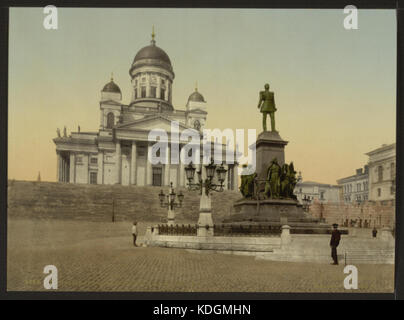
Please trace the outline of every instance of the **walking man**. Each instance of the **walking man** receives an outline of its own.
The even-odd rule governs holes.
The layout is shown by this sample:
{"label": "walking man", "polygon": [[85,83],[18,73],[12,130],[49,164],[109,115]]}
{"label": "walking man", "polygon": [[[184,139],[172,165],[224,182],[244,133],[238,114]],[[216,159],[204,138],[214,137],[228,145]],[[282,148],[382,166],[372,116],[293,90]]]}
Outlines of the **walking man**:
{"label": "walking man", "polygon": [[138,233],[137,230],[137,222],[134,222],[132,227],[133,243],[135,247],[137,247],[136,243],[137,233]]}
{"label": "walking man", "polygon": [[372,231],[372,234],[373,238],[376,238],[377,234],[377,230],[375,226]]}
{"label": "walking man", "polygon": [[338,224],[333,224],[333,229],[330,242],[331,250],[331,256],[334,262],[331,264],[336,265],[338,265],[337,246],[338,247],[340,241],[341,235],[339,230],[338,229]]}

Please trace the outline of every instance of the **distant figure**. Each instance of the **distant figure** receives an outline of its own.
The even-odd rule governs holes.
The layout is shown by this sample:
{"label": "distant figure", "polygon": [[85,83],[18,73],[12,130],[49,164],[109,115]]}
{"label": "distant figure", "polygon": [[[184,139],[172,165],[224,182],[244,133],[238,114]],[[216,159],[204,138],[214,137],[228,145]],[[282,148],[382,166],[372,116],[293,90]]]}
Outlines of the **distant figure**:
{"label": "distant figure", "polygon": [[377,229],[374,227],[372,231],[372,235],[374,239],[375,238],[377,237]]}
{"label": "distant figure", "polygon": [[60,139],[61,135],[60,130],[61,129],[57,128],[57,135]]}
{"label": "distant figure", "polygon": [[64,126],[63,135],[63,137],[67,137],[67,133],[66,126]]}
{"label": "distant figure", "polygon": [[331,256],[334,262],[331,264],[335,265],[338,265],[337,246],[338,247],[340,241],[341,235],[340,231],[338,229],[338,224],[333,224],[333,229],[331,238],[330,242],[331,250]]}
{"label": "distant figure", "polygon": [[137,233],[138,233],[137,228],[137,222],[134,222],[132,227],[133,243],[135,247],[137,247],[136,243]]}
{"label": "distant figure", "polygon": [[80,134],[80,125],[78,125],[78,131]]}
{"label": "distant figure", "polygon": [[37,181],[40,182],[41,181],[40,170],[38,174]]}

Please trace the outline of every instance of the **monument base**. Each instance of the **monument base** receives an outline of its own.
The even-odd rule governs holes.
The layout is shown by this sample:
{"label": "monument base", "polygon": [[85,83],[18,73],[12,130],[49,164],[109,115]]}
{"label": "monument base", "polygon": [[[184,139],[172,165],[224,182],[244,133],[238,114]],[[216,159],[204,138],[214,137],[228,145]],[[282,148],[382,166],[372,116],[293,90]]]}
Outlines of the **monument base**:
{"label": "monument base", "polygon": [[306,231],[303,233],[328,233],[328,230],[331,230],[331,226],[322,222],[318,219],[312,217],[304,211],[302,206],[296,200],[290,199],[270,199],[260,200],[240,199],[234,203],[233,207],[235,212],[230,218],[223,220],[223,224],[232,224],[239,225],[239,224],[280,226],[289,225],[294,233],[297,229]]}

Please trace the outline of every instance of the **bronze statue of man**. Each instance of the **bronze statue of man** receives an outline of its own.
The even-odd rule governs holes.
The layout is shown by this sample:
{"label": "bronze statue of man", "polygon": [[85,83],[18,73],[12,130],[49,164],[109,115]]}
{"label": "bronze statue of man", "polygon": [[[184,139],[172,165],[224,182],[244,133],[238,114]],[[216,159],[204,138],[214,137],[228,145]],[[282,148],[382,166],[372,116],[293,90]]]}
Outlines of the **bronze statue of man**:
{"label": "bronze statue of man", "polygon": [[275,111],[277,110],[275,106],[274,93],[270,91],[269,90],[269,84],[265,84],[265,91],[261,91],[258,106],[259,109],[260,107],[260,112],[263,113],[263,131],[267,131],[266,121],[268,113],[270,115],[271,123],[271,131],[276,131],[275,126]]}

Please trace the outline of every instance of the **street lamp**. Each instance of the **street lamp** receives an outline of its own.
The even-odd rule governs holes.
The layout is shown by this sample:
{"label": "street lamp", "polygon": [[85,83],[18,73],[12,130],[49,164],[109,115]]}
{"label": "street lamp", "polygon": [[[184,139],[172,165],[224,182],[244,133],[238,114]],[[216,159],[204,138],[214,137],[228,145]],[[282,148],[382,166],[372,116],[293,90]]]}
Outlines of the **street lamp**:
{"label": "street lamp", "polygon": [[[198,236],[213,236],[213,220],[211,214],[211,202],[210,191],[223,192],[224,190],[224,183],[227,171],[222,164],[218,167],[212,158],[211,161],[208,165],[201,165],[199,170],[197,172],[197,182],[193,182],[195,175],[196,169],[191,162],[185,169],[186,175],[188,182],[187,186],[190,191],[200,191],[201,198],[200,199],[200,203],[198,225],[198,230],[197,232]],[[219,183],[214,183],[213,180],[216,174]]]}
{"label": "street lamp", "polygon": [[[158,196],[159,196],[160,206],[162,208],[168,208],[168,220],[167,224],[170,225],[174,225],[175,215],[174,209],[177,207],[182,207],[182,203],[184,198],[184,196],[181,191],[177,195],[174,190],[172,182],[170,184],[170,189],[169,194],[165,195],[163,191],[164,190],[161,190]],[[177,198],[178,202],[176,200]]]}
{"label": "street lamp", "polygon": [[[211,161],[208,165],[204,166],[206,173],[206,178],[207,179],[203,180],[202,175],[202,169],[197,172],[198,176],[198,181],[195,183],[192,182],[194,178],[196,169],[191,162],[185,169],[186,175],[188,182],[188,189],[192,191],[205,189],[206,196],[209,196],[209,191],[224,192],[224,181],[226,177],[227,170],[224,168],[223,164],[218,167],[214,162],[212,158]],[[216,173],[219,184],[216,184],[211,181],[215,178],[215,173]]]}

